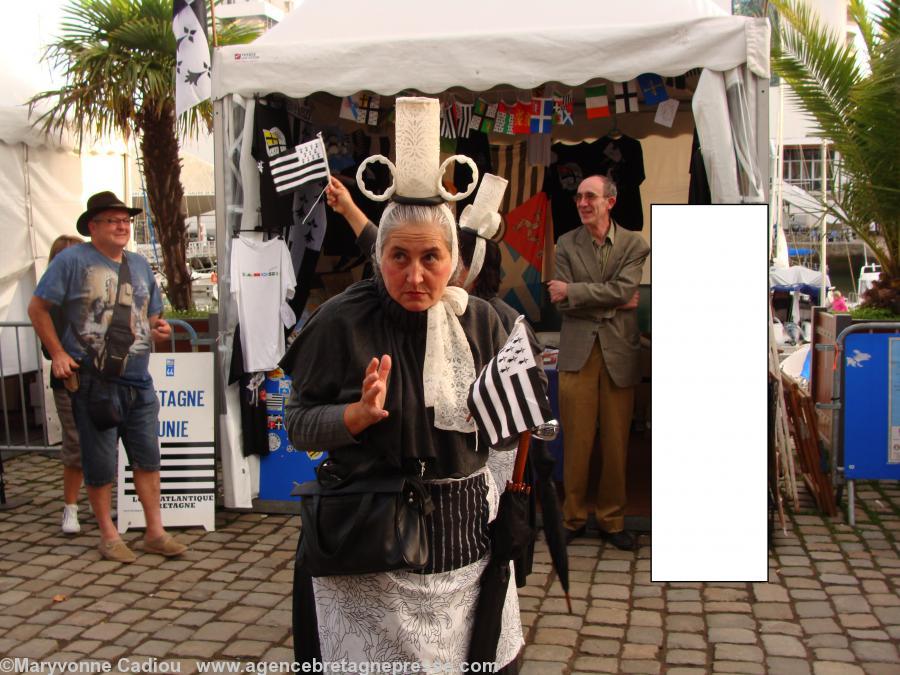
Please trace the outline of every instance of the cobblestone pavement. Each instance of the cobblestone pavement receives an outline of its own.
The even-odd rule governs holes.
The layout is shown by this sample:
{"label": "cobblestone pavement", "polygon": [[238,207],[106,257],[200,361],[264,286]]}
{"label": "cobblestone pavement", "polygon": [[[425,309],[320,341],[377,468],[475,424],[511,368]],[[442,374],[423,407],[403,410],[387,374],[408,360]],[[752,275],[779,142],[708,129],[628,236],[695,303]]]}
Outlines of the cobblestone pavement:
{"label": "cobblestone pavement", "polygon": [[[900,556],[900,487],[888,482],[859,485],[857,528],[850,528],[842,518],[826,519],[807,508],[789,516],[787,533],[776,530],[768,583],[651,583],[651,537],[642,534],[638,553],[619,552],[593,539],[580,539],[569,549],[574,614],[569,616],[545,548],[540,544],[529,584],[520,590],[522,618],[528,630],[522,675],[582,673],[789,673],[827,675],[900,673]],[[8,497],[28,496],[30,504],[0,513],[0,655],[69,661],[110,660],[116,673],[120,658],[129,658],[128,667],[155,658],[157,671],[178,662],[182,673],[196,672],[196,660],[287,661],[292,657],[291,610],[292,559],[297,537],[296,517],[230,512],[218,512],[215,533],[192,528],[178,533],[192,548],[180,561],[140,553],[139,531],[124,535],[140,556],[134,565],[121,565],[99,559],[96,528],[82,505],[83,533],[74,537],[60,534],[61,470],[57,460],[34,454],[6,460]]]}

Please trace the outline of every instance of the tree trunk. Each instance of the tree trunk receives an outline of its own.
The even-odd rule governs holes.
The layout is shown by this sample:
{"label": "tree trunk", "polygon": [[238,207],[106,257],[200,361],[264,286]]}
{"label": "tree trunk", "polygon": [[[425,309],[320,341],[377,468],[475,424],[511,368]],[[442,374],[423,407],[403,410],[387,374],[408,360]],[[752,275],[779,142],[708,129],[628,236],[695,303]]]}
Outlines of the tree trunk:
{"label": "tree trunk", "polygon": [[186,261],[187,235],[185,224],[185,216],[181,208],[185,197],[180,178],[181,170],[175,124],[174,99],[164,102],[159,111],[148,108],[140,115],[141,145],[146,186],[153,223],[161,251],[169,301],[175,310],[186,310],[192,307],[191,275]]}

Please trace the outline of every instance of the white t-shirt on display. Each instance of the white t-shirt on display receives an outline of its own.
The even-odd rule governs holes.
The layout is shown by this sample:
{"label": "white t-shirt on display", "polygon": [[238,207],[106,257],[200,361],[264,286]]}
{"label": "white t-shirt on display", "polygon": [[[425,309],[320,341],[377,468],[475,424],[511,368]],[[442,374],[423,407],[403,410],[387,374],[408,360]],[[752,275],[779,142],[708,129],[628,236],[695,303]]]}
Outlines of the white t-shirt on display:
{"label": "white t-shirt on display", "polygon": [[285,351],[283,324],[282,317],[293,313],[283,313],[283,307],[293,295],[296,282],[289,251],[283,240],[253,241],[240,237],[233,240],[231,258],[231,291],[235,296],[241,329],[244,368],[247,373],[274,370]]}

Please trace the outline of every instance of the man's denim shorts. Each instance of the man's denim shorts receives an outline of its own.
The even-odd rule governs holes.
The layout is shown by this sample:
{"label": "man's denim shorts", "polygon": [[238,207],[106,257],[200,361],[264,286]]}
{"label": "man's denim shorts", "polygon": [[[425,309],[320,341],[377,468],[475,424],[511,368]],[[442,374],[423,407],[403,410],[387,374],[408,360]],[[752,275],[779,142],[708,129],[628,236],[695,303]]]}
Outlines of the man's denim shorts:
{"label": "man's denim shorts", "polygon": [[148,471],[160,471],[160,452],[157,432],[159,405],[159,400],[152,385],[146,388],[130,386],[123,384],[114,384],[124,422],[119,427],[100,431],[92,423],[87,409],[90,380],[95,374],[82,367],[79,371],[79,390],[72,395],[74,416],[78,429],[81,446],[84,483],[90,486],[102,486],[115,482],[117,473],[118,440],[121,436],[127,456],[132,468]]}

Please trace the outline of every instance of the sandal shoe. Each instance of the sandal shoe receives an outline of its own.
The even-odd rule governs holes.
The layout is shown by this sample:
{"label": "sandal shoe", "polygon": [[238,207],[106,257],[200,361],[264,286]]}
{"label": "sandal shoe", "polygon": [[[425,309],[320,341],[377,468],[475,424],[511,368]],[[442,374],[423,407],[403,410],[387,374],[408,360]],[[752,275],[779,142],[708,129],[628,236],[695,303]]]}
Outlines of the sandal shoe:
{"label": "sandal shoe", "polygon": [[152,540],[145,540],[143,548],[145,552],[158,554],[167,557],[174,557],[183,554],[189,547],[177,541],[168,533],[160,537]]}
{"label": "sandal shoe", "polygon": [[127,564],[136,561],[136,556],[123,540],[119,539],[110,541],[101,541],[98,547],[101,557],[107,560]]}

